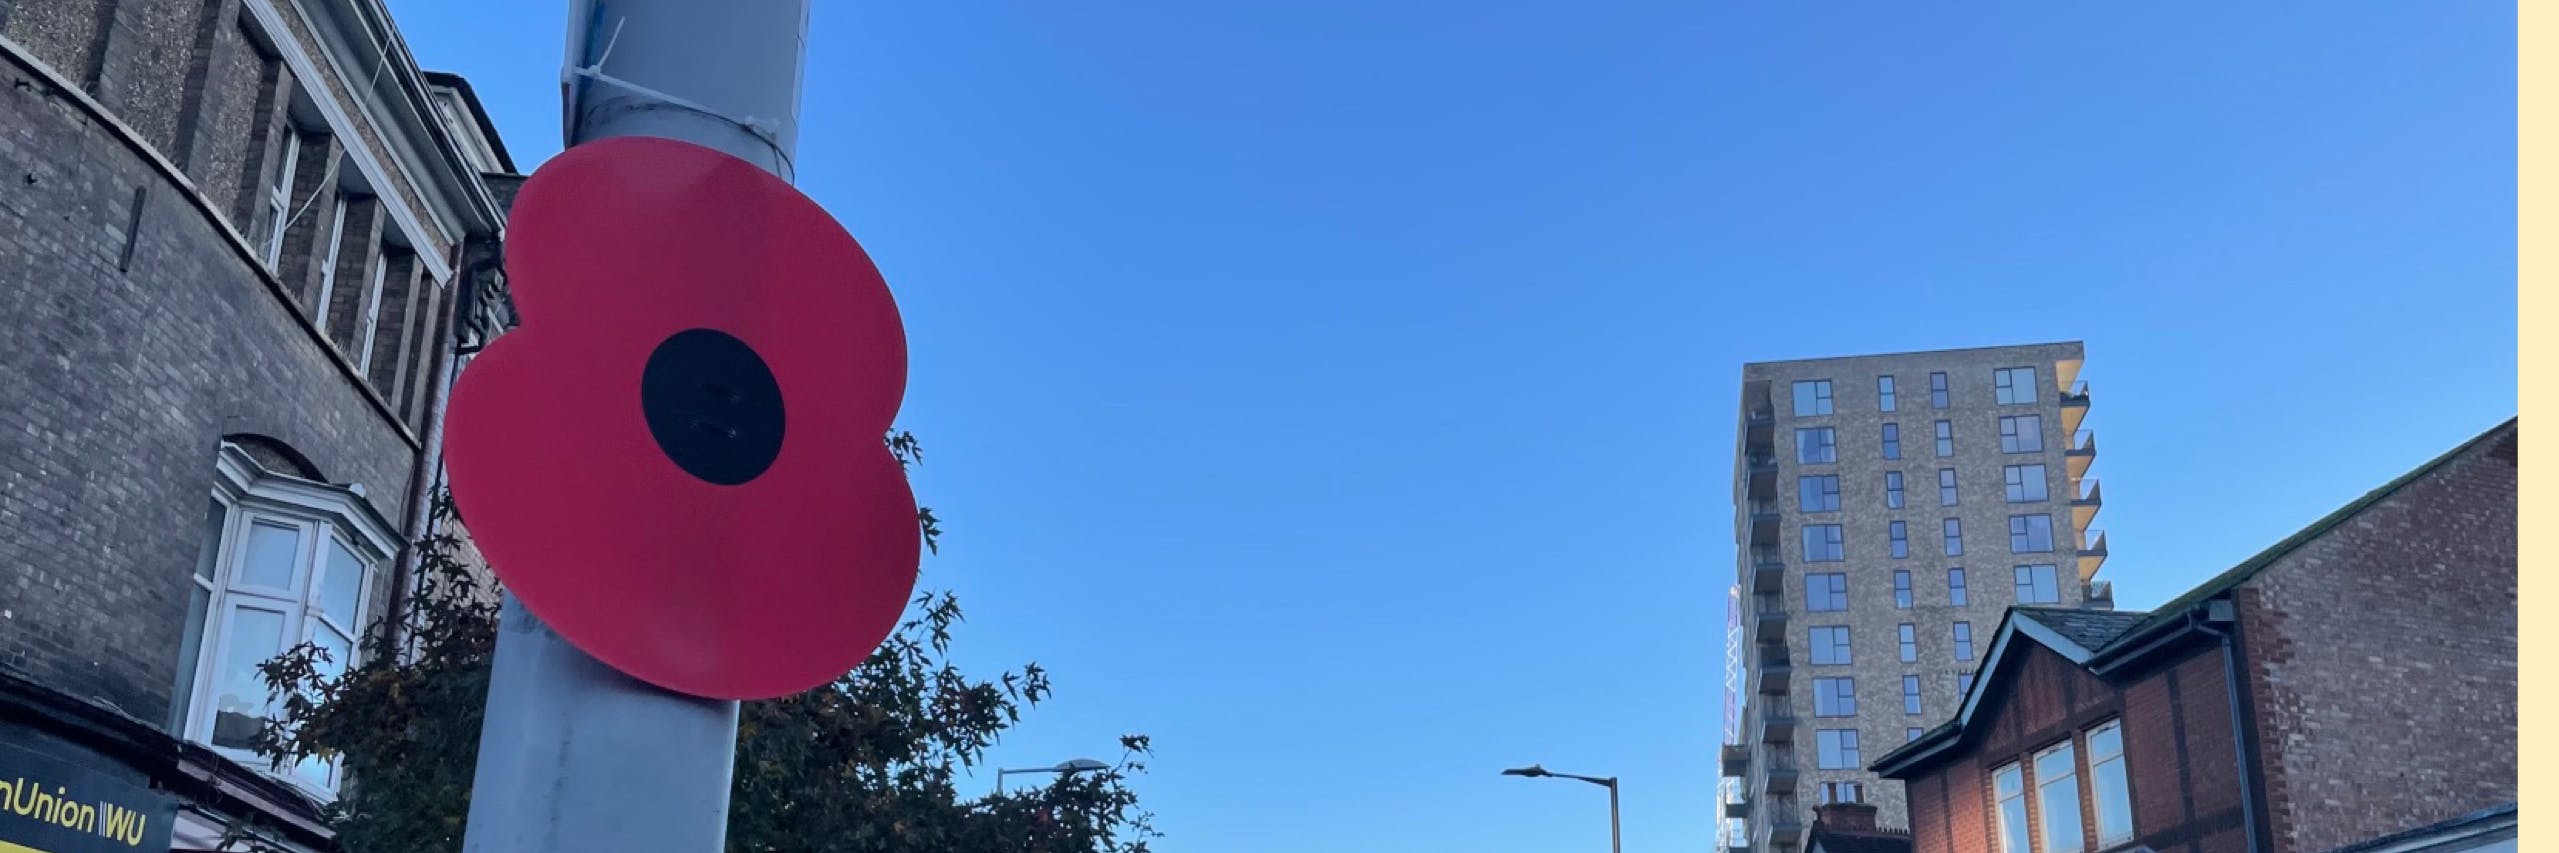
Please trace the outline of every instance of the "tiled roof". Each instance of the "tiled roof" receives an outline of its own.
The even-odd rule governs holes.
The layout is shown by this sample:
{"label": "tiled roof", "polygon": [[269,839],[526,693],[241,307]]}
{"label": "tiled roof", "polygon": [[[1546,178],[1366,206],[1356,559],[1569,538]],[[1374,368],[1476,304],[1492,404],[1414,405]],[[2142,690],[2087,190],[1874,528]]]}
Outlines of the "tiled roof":
{"label": "tiled roof", "polygon": [[2184,611],[2233,589],[2294,550],[2312,541],[2361,512],[2474,448],[2501,439],[2506,445],[2495,455],[2510,462],[2515,458],[2512,447],[2518,432],[2519,418],[2510,418],[2499,425],[2428,461],[2321,518],[2281,541],[2150,612],[2149,617],[2119,633],[2118,638],[2139,632],[2161,622],[2181,617]]}
{"label": "tiled roof", "polygon": [[2058,633],[2087,650],[2093,651],[2104,647],[2149,617],[2150,613],[2135,611],[2110,611],[2034,606],[2019,606],[2014,608],[2014,616],[2032,620]]}

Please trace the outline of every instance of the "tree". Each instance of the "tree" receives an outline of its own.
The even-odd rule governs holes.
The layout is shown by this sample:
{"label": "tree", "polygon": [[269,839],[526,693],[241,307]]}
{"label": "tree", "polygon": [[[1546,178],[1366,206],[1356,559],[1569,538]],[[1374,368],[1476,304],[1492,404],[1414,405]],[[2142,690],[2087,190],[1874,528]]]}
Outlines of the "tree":
{"label": "tree", "polygon": [[[985,750],[1050,693],[1049,675],[1034,662],[989,680],[972,679],[947,661],[962,611],[951,592],[924,591],[914,601],[911,618],[859,667],[828,686],[797,695],[743,704],[727,845],[738,853],[1009,851],[1028,853],[1145,853],[1156,832],[1127,782],[1152,751],[1145,735],[1124,736],[1118,765],[1003,795],[963,796],[956,786],[958,772],[981,765]],[[327,651],[304,643],[262,666],[280,712],[261,735],[261,752],[280,767],[307,759],[336,760],[351,779],[325,813],[349,853],[460,850],[498,622],[496,597],[458,555],[462,542],[442,523],[418,545],[417,584],[394,649],[389,629],[370,633],[362,663],[333,676]],[[920,463],[922,449],[902,431],[886,440],[903,465]],[[928,547],[938,550],[939,522],[927,508],[918,513]],[[456,518],[450,496],[438,493],[432,511],[443,522]]]}

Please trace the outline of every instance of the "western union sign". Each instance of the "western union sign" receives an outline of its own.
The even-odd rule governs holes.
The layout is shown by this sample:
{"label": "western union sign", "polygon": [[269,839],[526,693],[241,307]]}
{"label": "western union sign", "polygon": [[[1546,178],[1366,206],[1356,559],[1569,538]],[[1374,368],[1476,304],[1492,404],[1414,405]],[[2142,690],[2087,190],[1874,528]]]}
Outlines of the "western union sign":
{"label": "western union sign", "polygon": [[19,748],[0,746],[0,853],[164,853],[169,850],[174,802],[166,796],[95,771]]}

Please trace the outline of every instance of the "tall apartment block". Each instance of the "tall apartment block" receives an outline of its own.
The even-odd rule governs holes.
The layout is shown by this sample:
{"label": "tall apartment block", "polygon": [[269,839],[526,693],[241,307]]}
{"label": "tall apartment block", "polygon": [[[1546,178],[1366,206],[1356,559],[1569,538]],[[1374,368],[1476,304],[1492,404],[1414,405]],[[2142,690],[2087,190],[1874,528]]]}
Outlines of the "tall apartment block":
{"label": "tall apartment block", "polygon": [[1899,786],[1883,789],[1866,763],[1951,716],[2007,606],[2018,604],[2112,609],[2109,585],[2094,580],[2107,555],[2104,533],[2092,527],[2103,499],[2090,470],[2095,454],[2080,342],[1746,364],[1738,409],[1735,491],[1738,566],[1728,687],[1742,711],[1722,750],[1724,846],[1735,851],[1796,851],[1813,805],[1836,801],[1871,802],[1884,826],[1908,826]]}

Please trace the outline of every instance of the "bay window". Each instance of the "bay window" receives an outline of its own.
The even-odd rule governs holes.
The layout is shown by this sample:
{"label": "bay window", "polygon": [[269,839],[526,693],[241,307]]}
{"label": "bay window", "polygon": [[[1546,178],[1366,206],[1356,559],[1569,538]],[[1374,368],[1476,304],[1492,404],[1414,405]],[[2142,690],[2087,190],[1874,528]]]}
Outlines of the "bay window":
{"label": "bay window", "polygon": [[[189,634],[181,650],[180,679],[171,721],[181,735],[262,770],[270,765],[254,752],[256,734],[276,712],[258,665],[305,641],[325,651],[328,659],[317,664],[322,676],[342,674],[358,654],[377,571],[396,550],[394,530],[360,497],[345,488],[269,471],[236,445],[225,443],[218,454],[216,483],[206,511],[206,543],[190,580]],[[330,762],[309,759],[280,772],[294,782],[321,791],[334,790],[339,770]]]}

